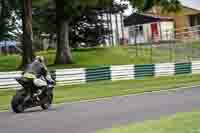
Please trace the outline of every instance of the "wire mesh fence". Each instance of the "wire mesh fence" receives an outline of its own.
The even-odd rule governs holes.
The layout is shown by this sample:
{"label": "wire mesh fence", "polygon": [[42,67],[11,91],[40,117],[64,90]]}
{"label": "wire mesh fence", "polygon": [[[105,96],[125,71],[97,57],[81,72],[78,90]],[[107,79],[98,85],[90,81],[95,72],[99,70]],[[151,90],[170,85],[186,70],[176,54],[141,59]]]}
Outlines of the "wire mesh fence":
{"label": "wire mesh fence", "polygon": [[[171,32],[166,31],[167,36],[169,37],[166,41],[160,40],[157,42],[151,42],[143,44],[137,44],[129,46],[129,53],[133,58],[138,57],[143,57],[143,59],[148,60],[147,63],[155,63],[174,62],[187,62],[196,60],[200,60],[200,26],[197,26],[193,27],[186,28],[180,29],[178,29],[173,32],[169,31]],[[156,39],[151,39],[154,40]]]}

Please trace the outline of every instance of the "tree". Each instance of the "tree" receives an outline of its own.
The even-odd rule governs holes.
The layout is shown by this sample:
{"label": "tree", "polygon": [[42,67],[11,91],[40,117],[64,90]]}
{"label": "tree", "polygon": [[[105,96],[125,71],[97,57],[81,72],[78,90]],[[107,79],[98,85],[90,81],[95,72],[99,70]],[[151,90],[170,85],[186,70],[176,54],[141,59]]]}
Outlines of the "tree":
{"label": "tree", "polygon": [[[56,5],[56,16],[57,34],[57,47],[56,58],[55,63],[58,64],[67,64],[72,63],[72,55],[70,50],[69,41],[69,31],[70,29],[69,24],[72,18],[65,14],[65,9],[66,1],[64,0],[57,0],[55,1]],[[74,2],[70,2],[68,3],[72,3]],[[73,4],[70,5],[73,6]]]}
{"label": "tree", "polygon": [[24,68],[27,64],[31,63],[34,57],[32,43],[33,38],[32,25],[32,0],[23,0],[23,10],[22,15],[23,31],[23,39],[22,43],[23,43],[22,45],[23,53],[22,65]]}
{"label": "tree", "polygon": [[170,12],[175,12],[180,10],[181,8],[181,4],[179,0],[127,0],[130,1],[130,2],[134,8],[138,9],[138,11],[144,11],[149,9],[155,5],[158,5],[162,7],[163,11]]}
{"label": "tree", "polygon": [[[113,4],[114,1],[112,0],[86,0],[88,1],[82,0],[75,0],[71,1],[65,0],[54,0],[54,1],[56,5],[56,12],[57,36],[57,51],[55,63],[58,64],[65,64],[72,63],[72,55],[70,50],[69,39],[69,32],[71,27],[69,25],[71,21],[72,21],[74,16],[80,15],[81,11],[88,7],[98,7],[99,5],[103,6],[108,7]],[[169,9],[171,10],[176,8],[179,7],[179,1],[177,0],[129,0],[133,6],[139,10],[146,10],[156,4],[160,4],[162,6],[167,8],[163,8],[165,9]],[[169,7],[170,4],[170,9]],[[167,2],[167,6],[166,4]]]}
{"label": "tree", "polygon": [[36,6],[42,5],[48,1],[44,0],[40,1],[36,0],[35,1],[29,0],[23,0],[22,5],[22,14],[21,14],[23,26],[23,34],[22,47],[23,51],[22,60],[22,65],[20,66],[24,67],[28,64],[32,62],[34,57],[33,45],[32,44],[33,39],[32,22],[32,3],[33,1]]}
{"label": "tree", "polygon": [[[23,49],[22,56],[22,62],[21,67],[25,67],[26,65],[32,61],[34,56],[32,48],[32,34],[33,36],[32,29],[32,0],[1,0],[3,1],[7,1],[7,6],[10,7],[8,12],[11,14],[14,14],[15,17],[13,21],[19,21],[20,18],[22,21],[23,39],[22,40],[22,51]],[[11,20],[8,15],[7,17],[8,21],[12,21]],[[16,27],[15,27],[16,29],[20,27]]]}
{"label": "tree", "polygon": [[12,33],[16,27],[14,17],[12,10],[12,5],[11,7],[10,1],[0,0],[0,26],[1,31],[0,34],[0,41],[10,40],[15,38],[15,37]]}
{"label": "tree", "polygon": [[69,25],[70,23],[73,19],[73,17],[80,15],[82,11],[86,8],[91,7],[97,7],[98,4],[102,5],[106,5],[112,3],[112,0],[86,0],[88,1],[82,0],[75,0],[71,1],[65,0],[53,0],[55,1],[56,9],[56,15],[57,33],[57,48],[55,64],[67,64],[72,63],[72,56],[69,44],[69,33],[70,29]]}
{"label": "tree", "polygon": [[[114,0],[70,0],[72,1],[66,0],[53,0],[55,5],[56,19],[57,41],[57,50],[55,63],[58,64],[65,64],[72,63],[72,56],[69,43],[69,32],[71,28],[69,23],[73,22],[73,19],[78,16],[81,16],[81,13],[86,9],[99,7],[103,7],[108,8],[113,5]],[[23,23],[23,60],[22,64],[23,66],[31,62],[33,58],[34,55],[32,47],[32,39],[33,34],[32,27],[32,0],[7,0],[13,3],[13,1],[19,1],[17,2],[21,4],[20,10],[16,8],[18,6],[14,6],[16,11],[21,11]],[[180,4],[178,0],[129,0],[133,6],[139,10],[144,10],[148,9],[154,5],[159,4],[167,8],[163,8],[172,11],[179,7],[179,3]],[[41,3],[45,3],[51,0],[43,0],[39,1],[37,0],[33,0],[33,2],[39,5],[41,5]]]}
{"label": "tree", "polygon": [[[32,2],[35,7],[38,7],[44,4],[45,2],[46,4],[48,0],[40,0],[42,1],[34,0],[0,0],[0,19],[1,17],[0,27],[1,31],[0,36],[0,40],[9,39],[13,39],[11,38],[16,37],[16,31],[20,31],[20,27],[23,32],[22,46],[23,52],[22,54],[23,58],[21,66],[22,67],[26,66],[29,63],[33,60],[34,54],[32,47],[32,39],[33,34],[32,29]],[[22,26],[21,28],[18,24],[21,19],[22,21]]]}
{"label": "tree", "polygon": [[[105,14],[109,14],[108,8],[100,5],[98,7],[94,7],[86,8],[79,13],[81,14],[74,15],[71,20],[69,24],[70,29],[69,30],[70,34],[69,35],[69,43],[70,47],[75,47],[79,45],[77,44],[84,43],[88,46],[96,46],[103,42],[108,35],[110,35],[111,31],[108,28],[106,23],[110,21],[106,19],[105,18]],[[33,26],[34,38],[40,38],[41,34],[43,33],[48,34],[49,38],[51,37],[49,36],[54,36],[56,31],[56,27],[55,25],[56,19],[55,10],[52,5],[50,6],[49,4],[49,6],[38,9],[39,8],[33,9]],[[109,7],[110,9],[109,10],[115,10],[115,6],[111,6]]]}
{"label": "tree", "polygon": [[107,20],[103,18],[103,14],[105,14],[105,10],[103,9],[89,9],[82,12],[82,15],[73,20],[70,24],[72,28],[71,27],[70,36],[70,46],[73,47],[77,47],[79,44],[84,43],[85,45],[90,47],[99,45],[100,44],[105,43],[103,42],[106,38],[106,36],[110,34],[108,27],[104,26],[107,24]]}
{"label": "tree", "polygon": [[[113,14],[118,14],[122,11],[127,8],[127,6],[123,6],[117,3],[113,3],[113,5],[110,5],[110,7],[99,6],[94,8],[89,8],[82,11],[81,15],[75,18],[70,24],[72,30],[70,33],[70,46],[77,46],[77,44],[83,43],[87,46],[91,47],[93,46],[97,46],[101,44],[105,44],[105,40],[110,40],[109,36],[112,34],[111,28],[110,25],[110,21],[108,18],[108,14],[112,13]],[[119,27],[119,25],[116,25],[116,27]],[[118,30],[117,33],[118,34],[119,34]]]}

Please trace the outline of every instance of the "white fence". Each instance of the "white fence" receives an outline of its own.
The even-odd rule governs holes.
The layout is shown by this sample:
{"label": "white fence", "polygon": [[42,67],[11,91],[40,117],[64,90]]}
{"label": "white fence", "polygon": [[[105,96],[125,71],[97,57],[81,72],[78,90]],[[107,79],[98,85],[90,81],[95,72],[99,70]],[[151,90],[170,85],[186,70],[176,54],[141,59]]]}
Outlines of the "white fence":
{"label": "white fence", "polygon": [[[56,70],[56,81],[58,86],[68,85],[77,84],[82,84],[86,82],[85,70],[84,68],[82,69],[68,69]],[[16,71],[18,72],[0,72],[0,89],[17,88],[21,87],[15,79],[15,78],[20,77],[22,72],[20,71]]]}

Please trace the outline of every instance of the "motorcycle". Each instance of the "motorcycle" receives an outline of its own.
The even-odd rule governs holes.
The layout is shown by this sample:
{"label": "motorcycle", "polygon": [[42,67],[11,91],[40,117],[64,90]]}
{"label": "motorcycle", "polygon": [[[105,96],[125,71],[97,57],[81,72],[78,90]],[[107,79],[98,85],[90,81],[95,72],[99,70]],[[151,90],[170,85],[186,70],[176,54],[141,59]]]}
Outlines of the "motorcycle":
{"label": "motorcycle", "polygon": [[[52,80],[53,78],[53,81],[47,81],[47,85],[45,87],[40,83],[36,83],[36,78],[34,77],[30,77],[28,78],[23,76],[19,78],[16,78],[16,80],[22,87],[21,89],[17,90],[15,95],[13,97],[11,102],[11,106],[12,110],[16,113],[23,113],[25,109],[31,108],[39,106],[44,110],[45,110],[49,109],[53,101],[53,91],[55,87],[56,81],[56,76],[55,71],[51,71],[50,74]],[[37,92],[39,89],[42,90],[41,94],[37,96]]]}

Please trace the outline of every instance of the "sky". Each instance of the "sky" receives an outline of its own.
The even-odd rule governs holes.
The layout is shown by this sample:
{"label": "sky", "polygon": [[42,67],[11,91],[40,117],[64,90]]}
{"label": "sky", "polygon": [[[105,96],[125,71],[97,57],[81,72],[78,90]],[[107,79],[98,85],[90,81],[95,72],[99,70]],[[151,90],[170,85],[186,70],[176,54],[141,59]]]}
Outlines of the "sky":
{"label": "sky", "polygon": [[200,9],[200,0],[179,0],[181,1],[183,5],[191,7],[191,8]]}
{"label": "sky", "polygon": [[[180,0],[181,3],[185,6],[187,6],[191,8],[198,9],[200,10],[200,0]],[[125,15],[127,16],[131,14],[132,13],[132,9],[129,5],[129,9],[125,11]],[[118,1],[120,0],[115,0]]]}

